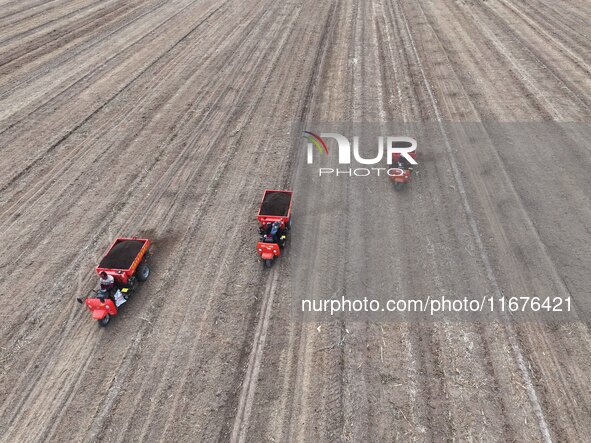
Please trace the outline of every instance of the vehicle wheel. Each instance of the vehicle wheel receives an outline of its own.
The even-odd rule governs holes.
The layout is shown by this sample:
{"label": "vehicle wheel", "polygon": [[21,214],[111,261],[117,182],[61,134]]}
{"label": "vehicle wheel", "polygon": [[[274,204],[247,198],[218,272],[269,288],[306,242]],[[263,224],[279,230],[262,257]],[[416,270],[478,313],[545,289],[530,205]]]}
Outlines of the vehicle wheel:
{"label": "vehicle wheel", "polygon": [[267,268],[271,268],[272,264],[273,264],[273,260],[271,259],[266,259],[264,262],[265,267]]}
{"label": "vehicle wheel", "polygon": [[150,269],[148,265],[146,264],[140,264],[137,269],[136,273],[138,281],[143,282],[147,280],[150,274]]}
{"label": "vehicle wheel", "polygon": [[111,318],[110,314],[106,314],[106,316],[98,321],[98,322],[101,327],[105,327],[109,323]]}
{"label": "vehicle wheel", "polygon": [[292,221],[290,217],[290,220],[286,223],[285,227],[287,231],[291,230],[292,226]]}
{"label": "vehicle wheel", "polygon": [[403,190],[404,186],[404,183],[400,182],[394,182],[394,188],[396,191],[400,191]]}

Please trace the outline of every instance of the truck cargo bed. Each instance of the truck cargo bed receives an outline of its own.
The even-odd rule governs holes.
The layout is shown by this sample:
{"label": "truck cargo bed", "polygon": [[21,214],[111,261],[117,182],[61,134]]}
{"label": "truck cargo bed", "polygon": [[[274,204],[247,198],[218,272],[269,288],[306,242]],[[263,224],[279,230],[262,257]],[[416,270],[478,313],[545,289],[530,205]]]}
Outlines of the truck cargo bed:
{"label": "truck cargo bed", "polygon": [[267,191],[262,202],[259,213],[260,216],[278,216],[283,217],[288,215],[292,196],[290,192],[282,191]]}
{"label": "truck cargo bed", "polygon": [[116,242],[113,246],[103,258],[99,264],[99,268],[121,269],[124,270],[129,269],[140,252],[145,243],[145,240],[126,239]]}

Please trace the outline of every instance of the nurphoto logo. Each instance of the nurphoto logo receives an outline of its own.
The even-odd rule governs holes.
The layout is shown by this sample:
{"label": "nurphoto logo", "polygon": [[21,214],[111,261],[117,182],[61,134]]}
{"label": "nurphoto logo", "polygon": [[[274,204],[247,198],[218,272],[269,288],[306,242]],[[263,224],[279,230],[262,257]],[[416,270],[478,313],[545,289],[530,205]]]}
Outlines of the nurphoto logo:
{"label": "nurphoto logo", "polygon": [[[334,150],[329,150],[328,145],[325,139],[329,138],[335,140],[337,144],[338,160],[338,166],[346,165],[350,167],[341,168],[319,167],[319,176],[327,175],[364,176],[375,174],[379,175],[383,172],[391,176],[396,176],[400,173],[399,163],[404,163],[410,165],[417,165],[415,154],[418,145],[414,138],[401,136],[378,136],[377,152],[374,157],[366,158],[361,155],[359,147],[359,137],[354,135],[352,145],[348,138],[338,133],[320,133],[320,135],[310,131],[304,131],[303,135],[306,139],[307,153],[307,164],[314,164],[315,150],[319,156],[330,156]],[[360,165],[378,165],[383,163],[385,153],[387,167],[351,167],[353,158],[354,162]]]}

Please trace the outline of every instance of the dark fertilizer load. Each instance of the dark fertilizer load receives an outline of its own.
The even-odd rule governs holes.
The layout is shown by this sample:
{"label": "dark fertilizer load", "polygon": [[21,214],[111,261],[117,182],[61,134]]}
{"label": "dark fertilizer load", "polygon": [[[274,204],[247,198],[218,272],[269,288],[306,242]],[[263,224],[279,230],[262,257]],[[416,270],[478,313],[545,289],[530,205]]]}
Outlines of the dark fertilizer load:
{"label": "dark fertilizer load", "polygon": [[109,252],[101,261],[98,268],[125,269],[129,269],[145,243],[139,240],[124,240],[115,244]]}
{"label": "dark fertilizer load", "polygon": [[274,192],[270,193],[267,193],[263,202],[261,206],[259,214],[267,216],[287,216],[290,204],[291,199],[291,195],[287,193],[281,192]]}

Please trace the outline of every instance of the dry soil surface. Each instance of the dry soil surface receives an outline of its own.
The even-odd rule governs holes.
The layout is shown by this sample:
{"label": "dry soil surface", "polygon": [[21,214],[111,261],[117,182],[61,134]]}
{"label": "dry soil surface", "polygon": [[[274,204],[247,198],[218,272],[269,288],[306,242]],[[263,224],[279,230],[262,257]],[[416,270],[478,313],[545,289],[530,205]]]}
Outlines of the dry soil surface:
{"label": "dry soil surface", "polygon": [[[8,442],[49,441],[188,441],[586,441],[591,434],[591,338],[589,329],[591,273],[591,155],[588,124],[591,118],[591,3],[565,0],[289,0],[0,0],[0,440]],[[349,180],[306,180],[303,139],[292,132],[296,122],[371,122],[428,122],[436,133],[420,153],[419,175],[404,193],[395,193],[387,180],[371,180],[362,188]],[[441,294],[571,296],[574,313],[565,321],[498,317],[461,321],[402,318],[356,319],[349,316],[295,315],[299,287],[325,296],[327,287],[354,296],[377,284],[357,277],[372,274],[387,260],[392,296],[411,299]],[[136,235],[153,238],[152,274],[107,328],[100,328],[74,299],[96,286],[95,266],[114,237]],[[263,268],[255,253],[258,205],[264,189],[294,189],[294,225],[287,251],[270,271]],[[542,141],[546,127],[563,145]],[[512,129],[521,144],[505,143]]]}

